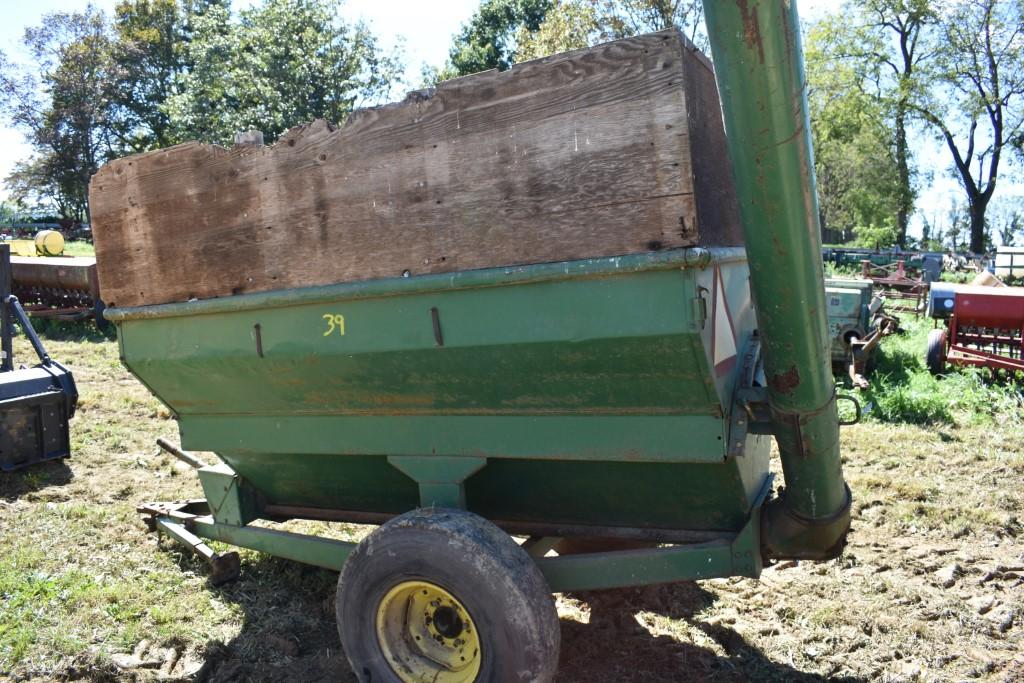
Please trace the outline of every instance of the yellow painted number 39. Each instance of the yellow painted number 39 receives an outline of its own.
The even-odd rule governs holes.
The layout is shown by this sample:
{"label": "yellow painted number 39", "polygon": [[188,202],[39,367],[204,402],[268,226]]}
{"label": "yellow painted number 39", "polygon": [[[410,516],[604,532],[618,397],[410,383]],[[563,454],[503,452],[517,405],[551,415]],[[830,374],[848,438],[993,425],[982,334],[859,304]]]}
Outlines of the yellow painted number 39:
{"label": "yellow painted number 39", "polygon": [[343,315],[327,313],[322,316],[327,324],[327,329],[322,336],[329,336],[337,330],[339,335],[343,336],[345,333],[345,320]]}

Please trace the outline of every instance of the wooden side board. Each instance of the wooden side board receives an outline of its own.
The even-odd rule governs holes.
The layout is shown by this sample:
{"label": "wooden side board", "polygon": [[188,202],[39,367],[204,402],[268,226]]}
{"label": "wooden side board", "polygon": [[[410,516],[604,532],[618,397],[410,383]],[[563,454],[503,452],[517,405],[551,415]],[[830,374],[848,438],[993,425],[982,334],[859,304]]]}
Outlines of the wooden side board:
{"label": "wooden side board", "polygon": [[[90,201],[101,289],[109,305],[137,306],[349,281],[633,253],[692,245],[705,233],[719,239],[736,231],[719,208],[723,192],[734,200],[721,131],[721,118],[709,65],[674,31],[665,31],[445,82],[435,90],[414,93],[401,103],[357,111],[338,129],[321,120],[290,130],[271,147],[238,146],[232,149],[193,143],[113,161],[100,169],[91,182]],[[710,203],[695,197],[694,173],[707,174],[695,186],[709,193]]]}

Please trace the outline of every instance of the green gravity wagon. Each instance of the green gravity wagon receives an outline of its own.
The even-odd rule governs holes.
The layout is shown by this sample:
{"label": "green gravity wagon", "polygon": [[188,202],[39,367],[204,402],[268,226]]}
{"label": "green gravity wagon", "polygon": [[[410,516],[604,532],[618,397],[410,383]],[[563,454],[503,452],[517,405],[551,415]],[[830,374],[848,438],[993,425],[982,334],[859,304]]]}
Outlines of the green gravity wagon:
{"label": "green gravity wagon", "polygon": [[[210,560],[215,581],[238,574],[238,555],[211,551],[210,539],[341,572],[336,602],[339,636],[357,677],[366,681],[551,681],[558,660],[559,624],[551,593],[734,576],[757,577],[765,565],[783,559],[825,560],[842,552],[852,501],[842,473],[796,2],[706,2],[717,83],[707,60],[675,30],[651,34],[447,82],[395,105],[357,112],[339,129],[321,121],[285,132],[272,147],[245,142],[229,149],[194,143],[111,162],[92,179],[91,195],[100,277],[126,366],[174,412],[184,449],[215,452],[222,463],[198,470],[206,499],[143,505],[149,523]],[[272,524],[294,519],[378,525],[359,544],[290,532]],[[768,458],[773,438],[778,446],[786,487],[773,487]]]}

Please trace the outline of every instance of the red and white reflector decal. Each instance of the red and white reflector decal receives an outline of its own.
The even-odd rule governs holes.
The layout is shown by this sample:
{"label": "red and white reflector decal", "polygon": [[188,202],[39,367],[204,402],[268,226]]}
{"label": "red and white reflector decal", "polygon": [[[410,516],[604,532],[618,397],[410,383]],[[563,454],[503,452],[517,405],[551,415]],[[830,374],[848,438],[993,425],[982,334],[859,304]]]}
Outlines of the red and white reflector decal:
{"label": "red and white reflector decal", "polygon": [[736,363],[737,348],[734,324],[725,293],[725,288],[720,269],[715,266],[714,273],[714,281],[712,301],[712,357],[716,376],[721,376],[731,371]]}

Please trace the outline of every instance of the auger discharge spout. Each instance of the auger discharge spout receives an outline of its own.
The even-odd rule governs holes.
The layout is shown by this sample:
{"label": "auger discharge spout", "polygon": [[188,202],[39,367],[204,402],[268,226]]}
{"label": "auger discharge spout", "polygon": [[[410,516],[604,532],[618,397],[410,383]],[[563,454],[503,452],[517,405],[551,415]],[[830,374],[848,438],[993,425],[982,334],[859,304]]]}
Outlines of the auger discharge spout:
{"label": "auger discharge spout", "polygon": [[738,197],[765,364],[772,429],[779,446],[785,481],[785,492],[766,506],[762,518],[762,552],[766,559],[827,559],[840,554],[849,527],[851,498],[841,470],[835,386],[831,371],[822,272],[820,231],[799,22],[795,0],[705,0],[705,12]]}

